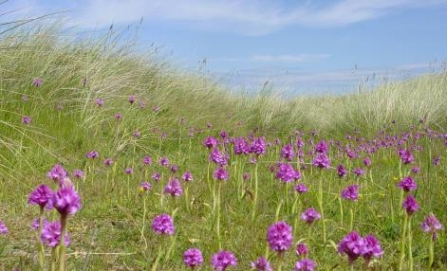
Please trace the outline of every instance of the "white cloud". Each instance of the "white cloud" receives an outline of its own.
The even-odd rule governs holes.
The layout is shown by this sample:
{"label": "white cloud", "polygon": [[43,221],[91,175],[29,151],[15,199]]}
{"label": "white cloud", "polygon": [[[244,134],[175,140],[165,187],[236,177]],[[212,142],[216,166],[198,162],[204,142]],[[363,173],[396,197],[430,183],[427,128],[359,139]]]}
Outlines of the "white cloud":
{"label": "white cloud", "polygon": [[275,55],[277,56],[269,55],[254,55],[251,59],[252,61],[263,62],[306,62],[319,60],[328,58],[331,55],[327,54],[300,54],[298,55]]}
{"label": "white cloud", "polygon": [[278,71],[277,69],[261,68],[257,69],[241,70],[234,74],[230,74],[214,73],[217,78],[220,78],[221,82],[228,85],[232,88],[237,89],[244,88],[253,91],[259,91],[267,81],[272,85],[275,91],[281,92],[286,96],[291,96],[305,94],[319,94],[328,93],[337,94],[346,93],[358,89],[359,85],[366,87],[373,87],[379,85],[384,81],[393,81],[401,79],[406,79],[424,74],[431,74],[439,72],[445,68],[445,64],[441,63],[434,63],[430,64],[424,63],[411,63],[409,64],[386,68],[382,67],[376,68],[329,71],[313,72],[305,72],[298,70]]}
{"label": "white cloud", "polygon": [[93,28],[108,26],[113,23],[118,24],[125,24],[138,22],[143,16],[145,21],[167,21],[182,24],[187,27],[236,32],[248,35],[263,35],[288,26],[298,25],[312,27],[337,27],[383,16],[396,9],[417,8],[438,5],[447,6],[447,0],[392,0],[341,0],[322,5],[317,5],[312,1],[306,1],[299,4],[285,4],[280,1],[256,0],[162,0],[104,0],[58,1],[16,0],[34,13],[58,9],[72,9],[69,15],[73,22],[84,27]]}

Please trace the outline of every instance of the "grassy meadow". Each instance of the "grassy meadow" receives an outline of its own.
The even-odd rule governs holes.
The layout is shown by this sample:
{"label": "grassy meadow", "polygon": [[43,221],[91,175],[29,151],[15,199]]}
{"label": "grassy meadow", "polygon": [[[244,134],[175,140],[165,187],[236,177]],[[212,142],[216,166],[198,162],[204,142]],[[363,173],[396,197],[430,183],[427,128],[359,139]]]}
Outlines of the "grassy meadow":
{"label": "grassy meadow", "polygon": [[[73,215],[68,216],[67,231],[71,242],[66,251],[66,270],[271,270],[251,267],[259,257],[266,257],[274,270],[314,270],[296,266],[296,262],[309,258],[316,264],[316,270],[447,270],[447,240],[444,231],[433,226],[426,232],[420,227],[427,216],[433,213],[442,225],[447,223],[446,201],[447,181],[446,147],[447,143],[447,73],[438,73],[398,82],[387,82],[375,89],[364,89],[344,95],[301,97],[285,100],[272,90],[250,93],[234,94],[205,75],[176,68],[159,58],[154,48],[142,53],[131,40],[112,34],[86,39],[76,39],[50,28],[33,28],[8,31],[0,36],[0,219],[8,229],[0,238],[0,270],[51,270],[52,248],[45,245],[44,263],[39,264],[40,229],[30,227],[39,215],[39,207],[29,204],[29,195],[41,183],[57,191],[59,181],[48,175],[57,163],[63,167],[81,199],[82,207]],[[344,250],[339,243],[353,230],[364,237],[372,233],[380,244],[373,255]],[[197,247],[203,255],[203,263],[195,267],[184,265],[184,251]],[[164,231],[154,227],[154,218],[165,213],[172,218],[175,230]],[[222,250],[231,252],[237,260],[218,266],[212,256]],[[280,235],[267,238],[268,229],[281,220],[289,225]],[[58,221],[58,211],[45,209],[44,215],[48,221]],[[417,201],[419,208],[402,206],[410,194]],[[318,214],[312,219],[301,214],[313,207]],[[294,251],[299,243],[307,245],[307,253]],[[280,249],[274,243],[274,238],[285,238]],[[355,246],[367,246],[362,238]],[[414,182],[407,186],[409,176]]]}

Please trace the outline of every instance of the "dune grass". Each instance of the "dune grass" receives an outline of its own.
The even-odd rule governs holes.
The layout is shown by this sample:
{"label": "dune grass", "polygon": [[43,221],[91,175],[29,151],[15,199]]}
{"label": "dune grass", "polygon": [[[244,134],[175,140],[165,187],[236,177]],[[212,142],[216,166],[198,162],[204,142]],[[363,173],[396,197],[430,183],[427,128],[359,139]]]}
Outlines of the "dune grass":
{"label": "dune grass", "polygon": [[[399,269],[404,214],[398,183],[407,175],[413,176],[419,186],[414,194],[422,207],[412,216],[413,226],[411,235],[404,235],[405,271],[409,268],[409,259],[414,259],[414,270],[426,270],[429,259],[428,242],[430,238],[418,226],[431,211],[444,225],[447,220],[445,209],[445,160],[434,166],[433,159],[445,156],[444,135],[446,121],[447,73],[433,74],[406,81],[387,83],[377,88],[339,96],[303,97],[286,100],[267,90],[257,94],[232,94],[209,78],[175,68],[157,59],[154,50],[144,54],[136,50],[132,40],[123,40],[111,33],[92,39],[72,39],[51,28],[40,28],[32,30],[14,30],[0,37],[0,218],[9,228],[9,235],[0,235],[0,269],[37,270],[34,231],[29,227],[39,211],[26,203],[29,193],[40,183],[52,184],[45,174],[59,162],[68,172],[82,199],[82,210],[69,219],[69,232],[72,243],[67,249],[67,270],[187,270],[182,261],[182,252],[191,247],[201,248],[205,259],[203,270],[210,270],[210,256],[222,249],[233,251],[238,260],[237,270],[248,270],[251,262],[262,256],[268,257],[274,267],[281,261],[276,252],[269,250],[266,237],[268,227],[281,219],[293,227],[293,246],[284,254],[283,269],[291,270],[298,259],[293,251],[299,239],[306,243],[310,250],[308,257],[316,261],[320,270],[348,270],[347,258],[337,253],[337,243],[352,229],[364,236],[372,233],[380,240],[384,255],[370,263],[370,270]],[[218,150],[230,157],[224,168],[229,172],[228,181],[216,181],[212,174],[219,167],[209,160],[210,151],[202,144],[209,135],[219,139]],[[173,236],[156,235],[151,228],[153,218],[162,213],[172,214],[176,230]],[[235,138],[244,138],[251,146],[261,137],[268,143],[263,154],[237,155],[234,150]],[[312,166],[317,142],[328,141],[331,166],[325,170]],[[183,194],[176,198],[164,192],[166,184],[174,178],[180,179],[186,170],[195,176],[192,182],[182,182]],[[301,178],[288,184],[276,179],[279,161],[290,164],[301,173]],[[445,270],[446,239],[441,232],[435,243],[434,269]],[[311,207],[324,214],[324,221],[316,221],[310,227],[300,219],[301,212]],[[353,184],[361,186],[359,201],[345,201],[340,198],[341,189]],[[411,150],[416,160],[411,164],[403,165],[397,151],[403,149]],[[280,157],[284,144],[291,144],[296,154],[291,161]],[[310,192],[301,195],[293,191],[296,183],[305,183]],[[350,173],[344,178],[338,177],[336,167],[342,163]],[[153,185],[148,192],[142,193],[139,186],[145,180]],[[94,150],[100,153],[98,159],[87,159],[86,154]],[[82,170],[86,176],[76,180],[73,173],[76,168]],[[146,154],[152,158],[151,166],[142,162]],[[57,214],[47,211],[48,220],[56,220]],[[169,158],[169,166],[160,165],[161,158]],[[366,171],[359,176],[353,173],[357,167]],[[115,162],[109,167],[103,163],[109,157]],[[161,173],[159,182],[152,179],[153,173]],[[371,166],[364,165],[364,158],[371,158]],[[410,173],[414,166],[420,167],[419,173]],[[126,174],[125,168],[133,168],[133,174]],[[359,259],[354,268],[363,268]],[[170,168],[174,164],[179,167],[178,172]],[[22,122],[27,115],[31,123]],[[407,245],[411,236],[412,246]]]}

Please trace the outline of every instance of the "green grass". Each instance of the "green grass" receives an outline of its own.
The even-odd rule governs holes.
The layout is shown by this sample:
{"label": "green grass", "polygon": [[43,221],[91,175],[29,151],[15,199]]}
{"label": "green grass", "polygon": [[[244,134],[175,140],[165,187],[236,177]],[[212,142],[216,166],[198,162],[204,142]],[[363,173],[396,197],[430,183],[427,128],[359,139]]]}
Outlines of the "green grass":
{"label": "green grass", "polygon": [[[447,73],[433,74],[401,82],[385,83],[377,89],[337,96],[305,97],[285,100],[268,89],[258,94],[234,94],[200,74],[177,69],[157,58],[155,51],[140,53],[131,39],[123,39],[110,33],[102,37],[80,40],[61,35],[56,29],[39,28],[26,31],[22,29],[8,32],[0,38],[0,219],[9,227],[10,233],[0,237],[0,269],[37,270],[34,232],[30,228],[31,221],[39,214],[36,207],[27,205],[27,196],[39,183],[52,184],[45,174],[57,163],[62,163],[70,174],[77,168],[86,171],[86,179],[74,181],[83,202],[83,209],[69,220],[69,231],[72,243],[68,248],[68,270],[150,270],[161,247],[169,247],[175,238],[171,256],[160,258],[159,270],[186,270],[182,263],[182,253],[189,247],[200,247],[205,257],[204,270],[209,270],[210,257],[220,249],[215,225],[220,216],[221,248],[233,251],[239,260],[238,270],[248,270],[250,263],[267,252],[266,231],[275,220],[276,213],[280,204],[278,218],[294,226],[294,243],[303,238],[310,248],[309,257],[317,262],[320,270],[347,270],[346,259],[339,255],[334,247],[349,230],[349,204],[354,208],[354,229],[365,235],[371,232],[378,237],[384,250],[383,258],[374,260],[375,270],[397,269],[402,215],[397,182],[411,170],[407,165],[400,169],[397,148],[421,146],[421,151],[412,151],[421,170],[415,177],[419,187],[415,195],[422,207],[413,217],[413,254],[416,270],[425,270],[428,259],[428,237],[418,227],[428,213],[434,212],[443,225],[447,223],[445,210],[446,184],[445,148],[442,137],[427,137],[426,125],[440,134],[446,133]],[[264,136],[272,145],[259,157],[257,165],[251,164],[248,156],[235,156],[230,145],[229,181],[221,184],[221,216],[213,212],[213,191],[217,190],[216,181],[211,177],[216,165],[209,166],[208,151],[202,143],[207,136],[219,137],[220,131],[227,131],[230,137]],[[297,197],[291,184],[281,184],[269,168],[278,162],[281,148],[286,143],[296,144],[297,130],[305,132],[304,163],[302,182],[308,185],[310,193],[298,196],[297,206],[292,207]],[[373,165],[368,169],[361,164],[367,153],[359,151],[360,158],[349,160],[343,152],[344,147],[355,148],[372,140],[391,140],[385,136],[401,138],[405,132],[422,134],[418,141],[412,136],[400,146],[381,148],[370,156]],[[310,207],[317,208],[318,181],[322,177],[323,203],[328,242],[323,243],[322,224],[319,220],[310,230],[310,241],[308,226],[298,218],[301,212]],[[331,147],[332,170],[319,170],[311,166],[313,144],[323,139],[339,141],[343,148]],[[189,201],[184,197],[159,199],[170,176],[179,178],[187,169],[194,175],[194,181],[183,185],[188,191]],[[175,237],[158,236],[150,229],[154,215],[175,212]],[[353,204],[343,201],[344,217],[341,223],[339,200],[340,190],[352,183],[360,183],[361,199]],[[446,239],[442,232],[435,244],[435,267],[440,270],[446,269]],[[338,179],[335,168],[340,162],[351,169],[362,167],[368,171],[365,176]],[[284,270],[290,270],[297,260],[292,247],[285,255]],[[158,164],[161,157],[166,157],[180,168],[176,174]],[[154,187],[145,195],[138,193],[141,181],[150,181]],[[98,160],[85,159],[85,153],[95,149],[101,154]],[[150,177],[155,171],[164,174],[160,182],[152,181]],[[141,159],[148,154],[153,160],[152,166],[144,166]],[[115,164],[109,168],[103,165],[104,158],[115,159]],[[32,85],[33,78],[42,78],[43,84],[39,88]],[[435,156],[443,156],[440,166],[430,164]],[[30,116],[33,120],[28,126],[20,122],[23,116]],[[269,251],[269,259],[276,267],[276,253]],[[124,173],[125,167],[132,167],[135,173],[129,177]],[[345,139],[346,134],[365,139],[357,141]],[[131,105],[127,100],[129,95],[135,95],[137,101]],[[253,201],[256,190],[255,175],[258,179],[257,203]],[[146,200],[147,213],[143,218],[143,196]],[[243,172],[250,172],[250,180],[242,180]],[[144,222],[146,247],[140,231]],[[94,101],[99,98],[105,101],[100,108]],[[58,218],[54,212],[47,212],[51,220]],[[138,130],[142,135],[135,139],[133,133]],[[115,119],[116,113],[122,113],[122,120]],[[281,142],[280,146],[272,143],[278,138]],[[319,131],[315,137],[310,134],[312,130]]]}

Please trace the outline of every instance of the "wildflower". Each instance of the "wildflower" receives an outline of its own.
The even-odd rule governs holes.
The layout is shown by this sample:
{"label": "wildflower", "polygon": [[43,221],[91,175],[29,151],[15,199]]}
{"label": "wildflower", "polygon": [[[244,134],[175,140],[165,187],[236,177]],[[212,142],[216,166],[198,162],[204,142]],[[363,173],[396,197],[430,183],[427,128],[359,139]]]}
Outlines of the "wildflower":
{"label": "wildflower", "polygon": [[132,135],[133,135],[133,137],[138,139],[139,138],[141,137],[141,133],[137,130],[135,130]]}
{"label": "wildflower", "polygon": [[308,190],[307,186],[303,183],[300,183],[295,186],[295,191],[300,194],[303,194],[308,192]]}
{"label": "wildflower", "polygon": [[244,172],[242,176],[243,180],[245,181],[249,179],[250,179],[250,174],[246,172]]}
{"label": "wildflower", "polygon": [[153,220],[152,227],[152,228],[156,234],[165,235],[173,235],[175,230],[172,217],[170,215],[166,214],[160,214],[162,215],[155,216]]}
{"label": "wildflower", "polygon": [[143,159],[143,164],[147,165],[151,165],[152,161],[151,157],[148,155],[146,155]]}
{"label": "wildflower", "polygon": [[294,152],[293,148],[291,144],[287,144],[282,148],[281,153],[281,157],[289,161],[292,161],[294,157]]}
{"label": "wildflower", "polygon": [[228,172],[224,169],[226,168],[220,167],[214,171],[213,175],[214,179],[219,180],[223,180],[227,181],[228,179]]}
{"label": "wildflower", "polygon": [[127,167],[125,170],[125,173],[129,175],[133,174],[133,169],[131,167]]}
{"label": "wildflower", "polygon": [[326,153],[318,153],[316,157],[315,157],[313,161],[313,165],[320,168],[330,168],[330,160]]}
{"label": "wildflower", "polygon": [[31,117],[27,116],[23,116],[21,120],[23,124],[30,124],[31,122]]}
{"label": "wildflower", "polygon": [[346,153],[348,157],[348,158],[353,159],[357,158],[358,156],[356,152],[355,151],[348,148],[346,151]]}
{"label": "wildflower", "polygon": [[55,193],[53,195],[47,205],[47,208],[50,209],[54,207],[62,216],[72,215],[76,213],[81,207],[81,201],[79,196],[73,186],[66,186],[61,188]]}
{"label": "wildflower", "polygon": [[233,253],[229,251],[222,250],[212,256],[211,260],[211,264],[214,270],[217,271],[225,271],[229,266],[236,267],[237,265],[237,260]]}
{"label": "wildflower", "polygon": [[406,192],[407,192],[418,189],[417,188],[417,184],[416,183],[411,176],[406,176],[408,177],[403,178],[399,184],[398,183],[398,187],[405,191]]}
{"label": "wildflower", "polygon": [[[34,219],[31,225],[31,228],[35,230],[38,230],[40,226],[40,218],[35,218],[37,219]],[[49,221],[45,218],[43,218],[43,226],[45,226]]]}
{"label": "wildflower", "polygon": [[169,162],[168,158],[164,157],[163,156],[160,160],[160,165],[165,167],[169,166]]}
{"label": "wildflower", "polygon": [[355,260],[359,257],[363,255],[368,251],[367,249],[367,245],[365,241],[356,231],[352,231],[341,240],[338,245],[337,249],[340,254],[346,254],[348,257],[349,264],[352,265]]}
{"label": "wildflower", "polygon": [[146,107],[146,103],[144,101],[140,101],[139,103],[139,107],[141,108],[145,108]]}
{"label": "wildflower", "polygon": [[84,174],[85,173],[81,170],[79,169],[75,169],[73,174],[76,179],[80,179],[83,178]]}
{"label": "wildflower", "polygon": [[411,194],[407,196],[402,205],[403,207],[406,211],[408,215],[411,215],[419,209],[419,206],[415,198],[411,195]]}
{"label": "wildflower", "polygon": [[229,159],[227,155],[223,153],[222,154],[218,148],[214,148],[211,152],[209,156],[209,160],[221,166],[222,167],[227,165],[228,163],[228,159]]}
{"label": "wildflower", "polygon": [[103,99],[99,98],[95,100],[95,102],[99,108],[100,107],[103,106],[104,102]]}
{"label": "wildflower", "polygon": [[59,164],[56,164],[47,174],[47,176],[48,178],[54,180],[52,181],[59,182],[63,180],[63,179],[67,177],[67,173],[63,167]]}
{"label": "wildflower", "polygon": [[190,248],[186,250],[183,255],[183,261],[186,266],[192,268],[190,269],[194,269],[197,265],[198,266],[202,265],[203,261],[203,258],[202,253],[199,249],[195,248]]}
{"label": "wildflower", "polygon": [[35,188],[30,194],[28,199],[28,203],[32,205],[38,205],[42,208],[46,207],[45,206],[50,200],[53,196],[53,191],[47,186],[43,184]]}
{"label": "wildflower", "polygon": [[366,249],[362,256],[365,260],[368,263],[372,257],[376,257],[377,258],[382,256],[383,255],[383,251],[379,242],[374,235],[371,234],[364,237],[364,240],[366,244]]}
{"label": "wildflower", "polygon": [[350,185],[342,191],[341,195],[343,199],[355,201],[359,200],[358,199],[358,192],[359,186],[357,185]]}
{"label": "wildflower", "polygon": [[[55,221],[53,222],[49,222],[45,224],[42,230],[41,237],[41,241],[48,246],[53,248],[60,244],[61,230],[61,225],[59,221]],[[69,246],[70,242],[69,236],[66,232],[64,238],[65,246]]]}
{"label": "wildflower", "polygon": [[305,258],[295,263],[294,271],[314,271],[316,267],[316,263],[312,260],[307,258]]}
{"label": "wildflower", "polygon": [[293,239],[292,232],[292,227],[289,225],[284,221],[280,221],[278,222],[273,224],[268,228],[267,235],[267,240],[271,249],[278,252],[278,253],[282,253],[287,250],[289,249],[292,244]]}
{"label": "wildflower", "polygon": [[245,154],[245,155],[250,153],[250,147],[248,142],[243,138],[236,138],[234,141],[234,145],[233,150],[234,148],[234,154],[237,155]]}
{"label": "wildflower", "polygon": [[5,224],[5,223],[0,220],[0,235],[6,235],[8,233],[8,229]]}
{"label": "wildflower", "polygon": [[363,164],[368,167],[368,166],[372,165],[370,164],[372,163],[370,158],[368,157],[363,160]]}
{"label": "wildflower", "polygon": [[321,141],[316,145],[315,150],[318,153],[327,153],[328,149],[328,147],[327,143],[323,140]]}
{"label": "wildflower", "polygon": [[339,165],[338,165],[337,169],[337,173],[340,178],[344,177],[348,174],[348,170],[341,164]]}
{"label": "wildflower", "polygon": [[115,119],[118,120],[122,120],[122,113],[116,113],[115,115]]}
{"label": "wildflower", "polygon": [[157,113],[160,109],[160,107],[158,106],[153,106],[152,109],[154,113]]}
{"label": "wildflower", "polygon": [[310,208],[306,210],[301,214],[301,219],[305,221],[308,225],[311,225],[315,220],[319,220],[321,217],[321,216],[314,208]]}
{"label": "wildflower", "polygon": [[99,153],[97,151],[93,150],[94,151],[91,151],[86,154],[86,158],[95,159],[99,157]]}
{"label": "wildflower", "polygon": [[142,182],[140,185],[140,192],[144,192],[150,190],[152,186],[151,185],[149,182]]}
{"label": "wildflower", "polygon": [[398,153],[400,157],[403,164],[408,164],[413,163],[414,159],[414,158],[410,152],[411,151],[409,151],[405,149],[400,149]]}
{"label": "wildflower", "polygon": [[269,262],[266,258],[262,257],[261,257],[256,260],[256,261],[251,263],[251,267],[256,269],[258,271],[273,271],[273,270]]}
{"label": "wildflower", "polygon": [[443,227],[434,214],[429,214],[421,225],[420,225],[422,230],[426,233],[428,233],[432,234],[432,238],[435,239],[437,238],[437,231],[441,230]]}
{"label": "wildflower", "polygon": [[40,87],[43,83],[42,79],[38,78],[34,78],[32,81],[32,85],[36,87]]}
{"label": "wildflower", "polygon": [[161,174],[159,173],[154,173],[152,176],[152,178],[153,180],[158,182],[161,178]]}
{"label": "wildflower", "polygon": [[276,175],[276,178],[281,180],[281,181],[285,183],[294,181],[300,178],[301,176],[300,172],[296,171],[295,170],[291,164],[285,163],[281,163],[278,168],[278,171]]}
{"label": "wildflower", "polygon": [[182,195],[183,192],[181,184],[176,178],[173,178],[172,180],[168,182],[164,189],[164,193],[169,194],[173,197],[177,197]]}
{"label": "wildflower", "polygon": [[441,158],[440,156],[435,156],[437,157],[434,157],[432,162],[434,166],[436,166],[440,164]]}
{"label": "wildflower", "polygon": [[110,166],[114,163],[113,159],[109,158],[108,158],[104,160],[104,165],[109,166]]}
{"label": "wildflower", "polygon": [[419,173],[420,169],[420,167],[416,166],[412,168],[411,171],[411,172],[415,174]]}
{"label": "wildflower", "polygon": [[182,179],[186,182],[194,181],[193,180],[193,174],[192,176],[191,172],[187,171],[182,175]]}
{"label": "wildflower", "polygon": [[364,175],[365,171],[363,169],[359,168],[355,168],[353,171],[354,174],[359,177],[360,176]]}
{"label": "wildflower", "polygon": [[305,243],[298,243],[296,247],[296,250],[295,251],[297,256],[304,256],[308,254],[308,248]]}
{"label": "wildflower", "polygon": [[178,165],[174,164],[173,164],[170,169],[172,173],[176,173],[178,170]]}
{"label": "wildflower", "polygon": [[132,105],[135,101],[135,96],[134,95],[130,95],[128,98],[128,102]]}
{"label": "wildflower", "polygon": [[207,147],[209,149],[215,148],[219,143],[219,141],[215,138],[211,136],[208,137],[204,140],[203,145]]}
{"label": "wildflower", "polygon": [[226,131],[222,131],[221,130],[220,135],[222,139],[225,144],[229,143],[228,137],[228,133]]}
{"label": "wildflower", "polygon": [[266,149],[264,138],[260,137],[253,142],[250,148],[250,152],[255,154],[258,156],[264,154]]}

